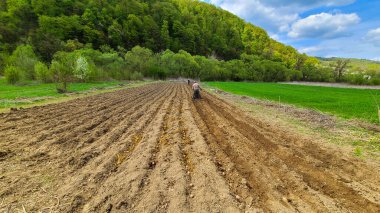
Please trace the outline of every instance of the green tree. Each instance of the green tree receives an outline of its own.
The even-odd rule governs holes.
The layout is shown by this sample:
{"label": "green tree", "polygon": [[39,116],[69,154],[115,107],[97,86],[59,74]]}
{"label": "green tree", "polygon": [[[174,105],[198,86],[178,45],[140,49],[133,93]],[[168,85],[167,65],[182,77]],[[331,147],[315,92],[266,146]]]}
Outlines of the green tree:
{"label": "green tree", "polygon": [[245,48],[246,53],[251,54],[259,55],[263,55],[265,49],[269,47],[269,43],[270,39],[266,32],[262,29],[258,27],[256,27],[250,24],[246,24],[242,36],[242,41]]}
{"label": "green tree", "polygon": [[141,80],[139,81],[143,80],[144,76],[142,73],[138,72],[133,72],[133,74],[131,76],[131,80],[137,81],[135,80]]}
{"label": "green tree", "polygon": [[229,79],[237,81],[245,80],[246,79],[248,80],[249,77],[246,65],[242,60],[232,60],[225,62],[224,66],[231,72],[231,77],[230,75]]}
{"label": "green tree", "polygon": [[168,21],[165,20],[163,23],[160,34],[161,38],[161,40],[159,48],[162,49],[168,49],[170,48],[170,44],[171,38],[169,32],[169,26]]}
{"label": "green tree", "polygon": [[61,14],[63,13],[62,9],[64,9],[57,4],[60,1],[52,0],[32,0],[31,3],[34,12],[38,15],[56,16]]}
{"label": "green tree", "polygon": [[123,41],[123,37],[125,37],[122,26],[117,22],[119,21],[114,20],[112,24],[108,29],[108,37],[112,46],[117,47],[115,46],[122,45]]}
{"label": "green tree", "polygon": [[37,62],[35,65],[34,69],[36,73],[36,79],[42,82],[47,83],[52,82],[53,78],[52,74],[51,74],[47,65],[42,62]]}
{"label": "green tree", "polygon": [[57,84],[57,89],[58,93],[67,92],[67,89],[68,83],[72,81],[74,77],[74,73],[76,62],[76,55],[73,53],[61,52],[57,52],[54,56],[53,60],[50,67],[50,71],[51,71],[54,77],[54,80]]}
{"label": "green tree", "polygon": [[180,76],[185,77],[189,77],[194,78],[198,77],[197,74],[197,70],[199,70],[199,66],[192,56],[187,52],[183,50],[180,50],[178,53],[173,55],[172,59],[175,66],[174,66]]}
{"label": "green tree", "polygon": [[50,62],[52,59],[54,54],[59,51],[63,50],[65,48],[65,44],[63,41],[51,34],[38,31],[37,33],[33,35],[32,40],[33,45],[36,49],[36,53],[46,62]]}
{"label": "green tree", "polygon": [[342,81],[345,73],[350,62],[350,60],[348,59],[338,59],[332,66],[334,69],[334,75],[336,80],[338,81]]}
{"label": "green tree", "polygon": [[150,15],[143,17],[143,26],[144,24],[142,36],[143,41],[143,45],[148,48],[154,51],[156,51],[161,50],[158,45],[160,41],[160,28],[155,21]]}
{"label": "green tree", "polygon": [[127,47],[130,48],[135,46],[141,44],[143,28],[143,23],[139,17],[133,14],[130,14],[127,19],[127,20],[123,22],[124,35],[125,34],[126,35],[126,39]]}
{"label": "green tree", "polygon": [[38,59],[34,52],[33,47],[29,45],[20,45],[14,50],[12,54],[8,59],[7,63],[9,66],[13,66],[17,68],[19,71],[22,78],[29,80],[34,80],[35,78],[34,66],[38,61]]}
{"label": "green tree", "polygon": [[82,34],[83,30],[83,28],[80,22],[80,16],[77,15],[69,16],[51,17],[43,15],[39,17],[40,34],[41,33],[46,33],[52,35],[57,38],[61,40],[70,39],[74,39],[79,38],[76,36]]}
{"label": "green tree", "polygon": [[84,47],[84,44],[83,44],[76,39],[74,40],[67,40],[67,41],[64,46],[64,48],[65,50],[70,52],[81,49]]}
{"label": "green tree", "polygon": [[79,55],[76,60],[74,71],[73,73],[76,78],[80,79],[80,81],[84,82],[89,80],[91,73],[92,72],[90,64],[86,58],[80,55]]}
{"label": "green tree", "polygon": [[148,74],[149,70],[149,66],[150,66],[148,62],[152,59],[153,55],[153,52],[149,49],[138,46],[136,46],[130,51],[125,55],[126,65],[127,63],[128,69],[132,72],[140,72],[138,73]]}

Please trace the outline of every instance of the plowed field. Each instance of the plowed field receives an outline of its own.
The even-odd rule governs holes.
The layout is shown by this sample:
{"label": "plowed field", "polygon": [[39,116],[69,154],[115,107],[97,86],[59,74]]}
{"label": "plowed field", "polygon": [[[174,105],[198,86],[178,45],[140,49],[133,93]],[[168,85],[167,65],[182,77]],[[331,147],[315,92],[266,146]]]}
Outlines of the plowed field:
{"label": "plowed field", "polygon": [[78,99],[64,103],[26,109],[0,115],[0,211],[55,212],[283,212],[380,212],[380,186],[379,167],[340,153],[339,149],[329,149],[316,141],[306,140],[258,120],[214,95],[203,93],[203,100],[192,101],[190,87],[180,83],[159,83],[140,87]]}

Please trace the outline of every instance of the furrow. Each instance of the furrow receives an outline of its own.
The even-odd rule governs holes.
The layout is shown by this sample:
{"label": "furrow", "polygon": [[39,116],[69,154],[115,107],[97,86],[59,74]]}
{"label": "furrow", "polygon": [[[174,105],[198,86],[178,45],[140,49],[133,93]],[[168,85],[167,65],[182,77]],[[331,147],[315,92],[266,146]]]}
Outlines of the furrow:
{"label": "furrow", "polygon": [[[320,168],[311,166],[310,162],[295,153],[291,153],[288,149],[283,149],[263,135],[256,129],[241,120],[236,118],[237,112],[232,117],[231,113],[226,112],[225,109],[215,105],[212,101],[208,102],[218,114],[225,117],[235,128],[237,130],[249,140],[257,144],[251,148],[260,148],[270,156],[278,157],[282,163],[286,165],[290,170],[294,171],[301,176],[302,181],[306,183],[308,187],[325,195],[324,197],[329,197],[335,200],[336,204],[342,208],[346,208],[352,210],[358,210],[365,206],[369,211],[379,210],[380,205],[371,202],[358,194],[358,192],[347,186],[338,180],[336,180],[334,176],[325,171],[322,171]],[[347,197],[351,200],[355,200],[356,202],[347,201]]]}

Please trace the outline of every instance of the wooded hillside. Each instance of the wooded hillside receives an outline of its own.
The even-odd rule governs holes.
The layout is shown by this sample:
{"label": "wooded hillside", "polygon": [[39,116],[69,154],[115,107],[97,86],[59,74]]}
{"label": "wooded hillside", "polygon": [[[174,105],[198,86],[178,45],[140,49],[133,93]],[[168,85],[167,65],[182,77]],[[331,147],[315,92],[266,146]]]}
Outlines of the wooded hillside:
{"label": "wooded hillside", "polygon": [[294,48],[279,43],[270,38],[264,30],[260,28],[247,23],[233,14],[206,3],[189,0],[95,0],[64,0],[60,1],[50,0],[1,0],[0,27],[1,50],[10,53],[21,43],[29,43],[33,45],[36,53],[46,61],[50,61],[56,51],[82,47],[86,44],[91,44],[94,49],[99,49],[104,45],[108,45],[116,50],[123,48],[128,50],[137,45],[148,48],[156,52],[168,49],[176,52],[182,49],[193,55],[213,55],[221,59],[238,59],[242,53],[258,55],[273,60],[286,62],[289,68],[298,66],[300,56]]}
{"label": "wooded hillside", "polygon": [[[11,84],[23,79],[47,81],[51,81],[64,78],[69,81],[74,81],[85,72],[87,76],[79,80],[98,80],[110,78],[130,79],[132,75],[139,77],[195,77],[208,80],[286,81],[290,80],[327,81],[343,80],[334,76],[333,68],[320,66],[317,59],[297,52],[293,47],[284,45],[270,38],[265,30],[253,25],[222,9],[206,3],[194,0],[25,0],[0,0],[0,74],[4,74]],[[137,62],[144,65],[136,65]],[[135,47],[135,51],[130,51]]]}

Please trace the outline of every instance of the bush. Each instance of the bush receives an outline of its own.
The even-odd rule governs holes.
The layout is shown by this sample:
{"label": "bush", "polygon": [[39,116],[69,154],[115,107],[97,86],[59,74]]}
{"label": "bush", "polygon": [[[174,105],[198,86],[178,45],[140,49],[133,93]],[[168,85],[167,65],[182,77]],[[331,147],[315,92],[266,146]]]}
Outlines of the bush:
{"label": "bush", "polygon": [[11,84],[14,84],[18,82],[21,78],[20,73],[17,68],[18,67],[12,66],[7,66],[5,69],[5,77],[7,82]]}
{"label": "bush", "polygon": [[297,81],[301,80],[303,76],[302,71],[298,70],[291,70],[291,80],[293,81]]}
{"label": "bush", "polygon": [[372,82],[361,73],[359,74],[354,74],[346,75],[345,78],[346,81],[352,84],[359,85],[367,85],[371,83]]}
{"label": "bush", "polygon": [[149,68],[149,73],[150,77],[153,77],[155,79],[165,80],[167,76],[167,75],[164,69],[159,66],[153,66]]}
{"label": "bush", "polygon": [[131,80],[143,80],[144,77],[142,73],[138,72],[134,72],[131,76]]}
{"label": "bush", "polygon": [[380,79],[375,77],[376,78],[372,78],[370,81],[370,84],[373,85],[380,85]]}
{"label": "bush", "polygon": [[127,65],[127,69],[132,72],[138,72],[142,73],[147,72],[150,65],[150,64],[146,62],[149,62],[153,56],[153,52],[149,49],[138,46],[136,46],[130,51],[125,55],[125,60]]}
{"label": "bush", "polygon": [[33,50],[32,46],[28,45],[19,45],[9,58],[8,61],[8,65],[17,67],[20,75],[20,77],[22,77],[29,80],[34,80],[35,78],[34,66],[38,61],[38,59]]}
{"label": "bush", "polygon": [[67,90],[67,84],[73,80],[74,76],[74,72],[76,61],[75,54],[71,53],[63,52],[57,52],[54,56],[50,69],[51,73],[54,75],[54,79],[57,84],[57,88],[58,92],[66,92]]}
{"label": "bush", "polygon": [[76,63],[74,71],[74,76],[82,81],[86,81],[89,79],[91,72],[90,66],[86,58],[82,56],[79,56],[76,61]]}
{"label": "bush", "polygon": [[45,64],[41,62],[37,62],[34,67],[34,68],[36,75],[36,79],[42,82],[47,83],[52,82],[53,78],[53,77],[46,64]]}

